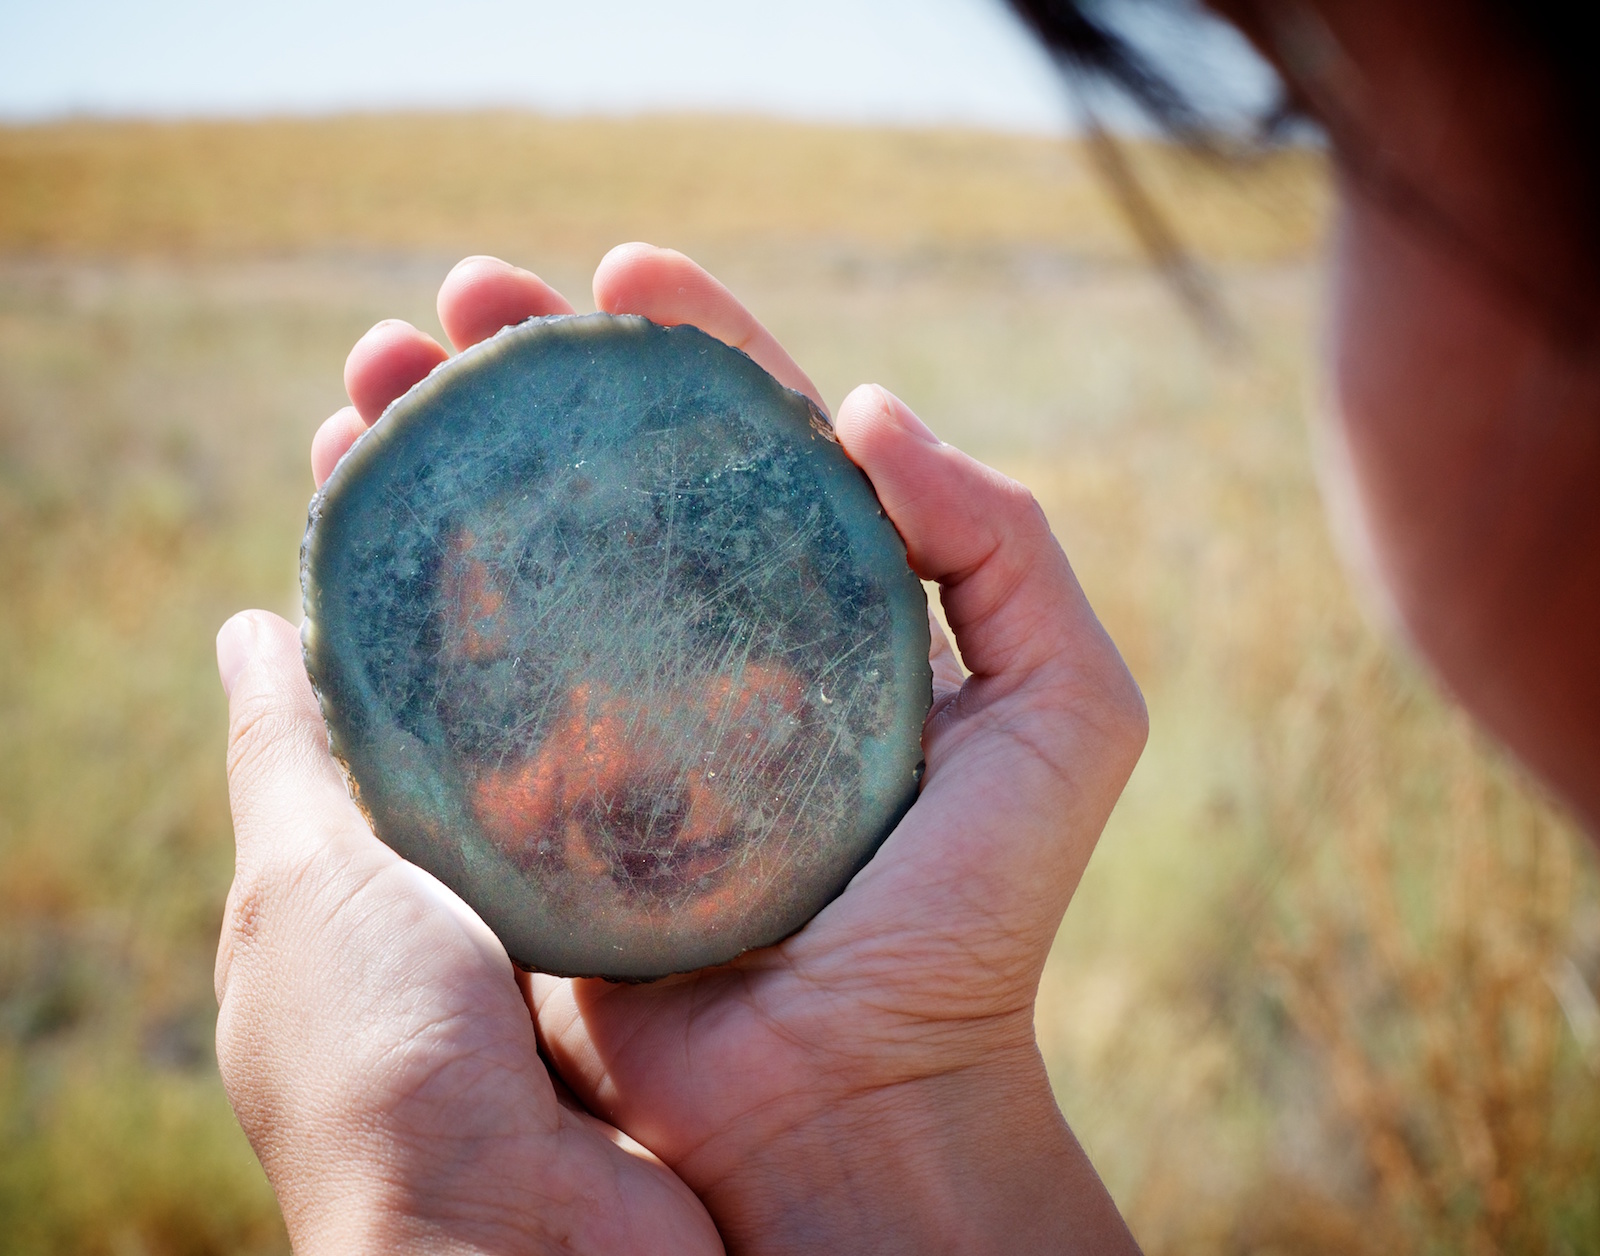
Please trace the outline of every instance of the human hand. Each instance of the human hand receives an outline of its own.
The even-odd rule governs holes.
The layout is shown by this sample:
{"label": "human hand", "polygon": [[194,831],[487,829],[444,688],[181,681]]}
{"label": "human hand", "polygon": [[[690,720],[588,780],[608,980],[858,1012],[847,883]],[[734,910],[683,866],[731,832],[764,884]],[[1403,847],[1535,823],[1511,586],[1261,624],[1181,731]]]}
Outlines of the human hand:
{"label": "human hand", "polygon": [[689,1189],[654,1157],[613,1128],[562,1100],[538,1054],[534,1025],[505,951],[487,927],[449,890],[374,838],[329,754],[326,729],[305,673],[297,631],[276,616],[251,611],[231,619],[218,636],[218,662],[230,700],[229,774],[238,859],[217,959],[218,1059],[231,1101],[278,1195],[296,1254],[423,1253],[719,1254],[723,1249],[711,1219]]}
{"label": "human hand", "polygon": [[[1144,740],[1144,713],[1136,688],[1090,611],[1040,513],[1024,490],[936,441],[899,402],[876,388],[848,397],[835,422],[843,446],[871,477],[920,574],[941,582],[945,611],[974,675],[965,681],[941,633],[935,633],[935,706],[924,737],[928,768],[920,801],[845,894],[792,939],[717,969],[642,986],[524,977],[546,1052],[585,1105],[653,1148],[701,1196],[732,1248],[778,1251],[845,1245],[852,1250],[1112,1250],[1132,1242],[1055,1108],[1033,1038],[1032,1004],[1044,956],[1096,838]],[[787,354],[721,286],[678,254],[629,245],[604,260],[594,282],[599,308],[697,325],[749,353],[783,382],[821,399]],[[318,482],[384,405],[447,356],[438,345],[405,324],[383,323],[361,340],[346,367],[353,406],[325,423],[312,448]],[[566,301],[533,276],[488,259],[470,259],[452,272],[440,293],[440,319],[458,349],[531,315],[569,311]]]}

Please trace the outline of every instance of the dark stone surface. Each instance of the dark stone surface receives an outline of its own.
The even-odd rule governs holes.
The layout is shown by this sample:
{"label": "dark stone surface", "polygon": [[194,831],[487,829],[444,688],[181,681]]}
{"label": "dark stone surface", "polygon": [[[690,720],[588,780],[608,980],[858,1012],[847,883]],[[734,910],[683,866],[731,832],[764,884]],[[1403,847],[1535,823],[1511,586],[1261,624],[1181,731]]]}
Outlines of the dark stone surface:
{"label": "dark stone surface", "polygon": [[792,933],[839,893],[913,802],[921,770],[920,731],[931,697],[925,596],[865,477],[846,458],[817,411],[739,352],[690,327],[661,328],[639,317],[592,316],[530,320],[457,357],[397,401],[341,462],[313,502],[303,555],[305,657],[339,758],[380,838],[448,883],[482,914],[519,964],[549,972],[643,979],[714,964]]}

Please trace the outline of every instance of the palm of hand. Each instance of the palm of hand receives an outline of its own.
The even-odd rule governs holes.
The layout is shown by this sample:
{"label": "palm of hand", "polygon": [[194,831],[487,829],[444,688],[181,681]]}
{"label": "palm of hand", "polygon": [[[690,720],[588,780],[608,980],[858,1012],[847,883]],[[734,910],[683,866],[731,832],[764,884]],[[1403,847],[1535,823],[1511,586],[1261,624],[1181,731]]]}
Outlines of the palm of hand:
{"label": "palm of hand", "polygon": [[[718,1251],[716,1231],[692,1193],[654,1158],[595,1119],[562,1104],[539,1057],[529,1009],[507,976],[508,961],[497,939],[448,889],[374,840],[328,754],[314,698],[297,663],[297,637],[287,623],[259,623],[263,661],[234,683],[233,775],[239,861],[218,961],[218,1056],[236,1109],[279,1194],[297,1251],[438,1250]],[[257,772],[242,788],[239,775],[264,756],[301,763],[303,773],[288,781]],[[336,1167],[330,1176],[304,1172],[307,1164]],[[286,690],[296,709],[282,709]]]}
{"label": "palm of hand", "polygon": [[[830,1227],[796,1214],[821,1195],[858,1195],[882,1148],[916,1143],[931,1111],[998,1104],[1022,1087],[1054,1110],[1032,1040],[1032,1001],[1044,955],[1097,835],[1143,742],[1143,704],[1027,493],[937,441],[892,396],[866,388],[847,398],[835,423],[847,451],[868,472],[920,575],[940,582],[944,608],[973,676],[967,678],[935,627],[935,708],[923,737],[929,769],[917,804],[850,888],[795,937],[722,968],[635,987],[525,975],[518,1000],[500,944],[455,896],[375,842],[338,781],[296,652],[280,642],[277,677],[246,669],[267,705],[294,691],[297,719],[252,718],[250,694],[234,694],[239,872],[219,966],[219,1051],[235,1102],[296,1228],[296,1182],[311,1176],[272,1142],[286,1128],[315,1143],[318,1129],[356,1129],[398,1216],[421,1238],[448,1234],[481,1250],[525,1246],[530,1236],[594,1251],[714,1251],[718,1238],[696,1194],[734,1247],[771,1248]],[[721,286],[681,256],[631,245],[608,256],[594,282],[600,308],[696,325],[748,352],[783,382],[821,399],[793,362]],[[317,481],[385,405],[447,355],[406,324],[383,323],[353,349],[345,378],[355,405],[324,423],[312,448]],[[566,302],[531,274],[475,258],[454,270],[440,293],[440,319],[459,348],[527,316],[571,311]],[[274,799],[254,765],[298,738],[297,770],[319,777],[318,794]],[[305,912],[294,847],[320,872],[324,908]],[[535,1036],[586,1110],[563,1106],[536,1052]],[[252,1050],[260,1035],[230,1019],[294,1031],[289,1048]],[[309,1086],[332,1106],[286,1116],[281,1109]],[[281,896],[303,910],[258,911],[252,895]],[[313,1200],[302,1230],[328,1228]],[[271,820],[272,843],[252,840]]]}
{"label": "palm of hand", "polygon": [[1060,794],[1057,768],[1036,758],[1022,729],[1043,723],[1015,699],[971,716],[954,713],[960,675],[947,651],[935,682],[947,724],[936,718],[927,741],[929,769],[920,802],[848,890],[795,937],[719,969],[640,987],[534,976],[530,981],[542,1036],[555,1062],[589,1107],[651,1145],[706,1201],[726,1236],[769,1220],[747,1199],[747,1179],[761,1175],[773,1161],[794,1161],[828,1143],[845,1126],[860,1131],[922,1083],[1033,1054],[1032,1004],[1041,962],[1057,922],[1053,902],[1024,903],[1007,847],[1032,839],[1011,800]]}

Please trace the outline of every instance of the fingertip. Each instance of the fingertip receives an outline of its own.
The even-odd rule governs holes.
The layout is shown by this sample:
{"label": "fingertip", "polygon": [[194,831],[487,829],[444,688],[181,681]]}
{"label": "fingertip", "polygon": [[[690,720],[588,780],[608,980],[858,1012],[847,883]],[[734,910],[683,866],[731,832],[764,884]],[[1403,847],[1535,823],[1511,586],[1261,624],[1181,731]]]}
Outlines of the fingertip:
{"label": "fingertip", "polygon": [[[936,578],[921,567],[922,511],[913,510],[911,505],[931,492],[940,494],[947,490],[953,472],[959,477],[965,467],[951,468],[948,456],[958,452],[943,444],[899,398],[878,384],[859,385],[842,402],[834,419],[834,431],[847,454],[867,474],[886,510],[905,538],[913,563],[925,578]],[[957,492],[956,508],[966,506]]]}
{"label": "fingertip", "polygon": [[218,670],[225,696],[231,696],[240,675],[255,655],[259,637],[256,620],[256,612],[246,611],[231,616],[218,631],[215,645]]}
{"label": "fingertip", "polygon": [[458,272],[471,268],[481,263],[486,263],[498,266],[507,266],[512,265],[504,260],[494,255],[480,254],[474,254],[462,258],[453,265],[447,275],[447,280]]}
{"label": "fingertip", "polygon": [[851,444],[873,439],[894,439],[909,437],[927,445],[938,447],[944,444],[906,404],[886,388],[877,384],[863,384],[854,389],[841,404],[833,423],[842,443],[850,450]]}
{"label": "fingertip", "polygon": [[219,672],[224,673],[229,705],[228,773],[235,803],[235,824],[268,793],[280,787],[298,795],[293,801],[280,798],[268,810],[317,805],[317,796],[325,802],[346,793],[342,774],[329,755],[328,730],[306,668],[300,627],[265,610],[250,610],[235,616],[219,635]]}
{"label": "fingertip", "polygon": [[448,273],[439,290],[437,308],[440,321],[453,346],[459,350],[488,338],[503,328],[532,318],[556,314],[572,314],[575,310],[563,295],[533,272],[488,255],[477,255],[460,260]]}
{"label": "fingertip", "polygon": [[315,485],[320,489],[341,458],[369,426],[354,406],[347,406],[338,411],[321,425],[313,438],[311,449],[311,463]]}
{"label": "fingertip", "polygon": [[[606,253],[596,268],[592,283],[592,293],[597,309],[611,314],[645,312],[638,308],[652,289],[659,288],[659,279],[669,277],[680,296],[683,291],[682,280],[698,278],[692,273],[701,269],[683,253],[641,241],[632,241],[615,246]],[[675,269],[686,273],[668,275]]]}
{"label": "fingertip", "polygon": [[375,422],[389,404],[421,380],[450,355],[430,336],[402,320],[388,319],[376,324],[356,342],[347,358],[344,373],[346,390],[357,411],[367,424]]}
{"label": "fingertip", "polygon": [[232,700],[244,690],[257,688],[256,679],[247,679],[247,674],[263,668],[267,688],[281,688],[281,673],[287,669],[293,675],[304,676],[299,629],[280,616],[261,609],[250,609],[233,614],[219,629],[216,642],[218,669],[225,693]]}
{"label": "fingertip", "polygon": [[229,694],[227,772],[237,854],[237,874],[259,890],[294,887],[313,861],[372,853],[375,845],[370,828],[352,801],[345,775],[330,753],[329,732],[305,667],[299,629],[268,611],[252,610],[233,616],[218,634],[218,664]]}
{"label": "fingertip", "polygon": [[938,439],[895,395],[877,385],[856,388],[841,405],[834,427],[845,450],[870,479],[884,509],[905,542],[908,560],[918,576],[941,584],[941,599],[963,661],[976,674],[990,676],[1052,656],[1060,644],[1058,638],[1091,623],[1093,617],[1041,510],[1026,488]]}
{"label": "fingertip", "polygon": [[632,242],[614,247],[598,265],[592,285],[597,309],[614,314],[639,314],[662,326],[691,325],[743,352],[786,387],[802,393],[827,413],[819,390],[772,335],[726,286],[682,252],[641,242]]}

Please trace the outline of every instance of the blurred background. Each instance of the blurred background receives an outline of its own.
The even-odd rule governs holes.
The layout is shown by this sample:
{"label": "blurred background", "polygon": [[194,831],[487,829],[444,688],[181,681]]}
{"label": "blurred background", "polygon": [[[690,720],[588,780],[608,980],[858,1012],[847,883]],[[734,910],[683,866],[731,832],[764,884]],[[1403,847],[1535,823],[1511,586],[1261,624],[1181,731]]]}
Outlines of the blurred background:
{"label": "blurred background", "polygon": [[[834,402],[868,378],[894,388],[942,435],[1032,486],[1149,699],[1152,741],[1068,915],[1043,983],[1039,1033],[1063,1109],[1151,1253],[1584,1252],[1600,1251],[1600,893],[1585,843],[1362,616],[1323,528],[1308,432],[1330,187],[1314,141],[1222,170],[1172,152],[1113,100],[1103,106],[1144,182],[1211,273],[1242,334],[1228,353],[1209,346],[1140,253],[1097,176],[1054,71],[992,0],[818,0],[802,5],[471,0],[452,6],[293,0],[271,6],[14,2],[0,7],[0,1253],[138,1256],[286,1253],[274,1200],[229,1110],[214,1068],[212,959],[232,858],[212,635],[229,612],[253,604],[295,617],[311,432],[341,403],[346,349],[377,318],[402,316],[438,335],[433,292],[459,255],[490,251],[539,271],[587,309],[588,274],[608,246],[639,237],[687,250],[730,283]],[[1257,109],[1272,92],[1266,72],[1225,32],[1153,23],[1145,32],[1226,109]]]}

